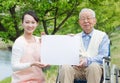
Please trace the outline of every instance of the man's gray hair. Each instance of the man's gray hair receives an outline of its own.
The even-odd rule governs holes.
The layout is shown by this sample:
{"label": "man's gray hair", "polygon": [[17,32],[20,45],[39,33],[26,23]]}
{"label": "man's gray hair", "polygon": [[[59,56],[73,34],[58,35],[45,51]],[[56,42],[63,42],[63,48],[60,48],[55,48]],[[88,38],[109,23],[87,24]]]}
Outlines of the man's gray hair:
{"label": "man's gray hair", "polygon": [[95,17],[96,16],[94,11],[92,9],[86,8],[84,8],[80,11],[79,16],[79,20],[82,13],[87,11],[91,12],[92,16]]}

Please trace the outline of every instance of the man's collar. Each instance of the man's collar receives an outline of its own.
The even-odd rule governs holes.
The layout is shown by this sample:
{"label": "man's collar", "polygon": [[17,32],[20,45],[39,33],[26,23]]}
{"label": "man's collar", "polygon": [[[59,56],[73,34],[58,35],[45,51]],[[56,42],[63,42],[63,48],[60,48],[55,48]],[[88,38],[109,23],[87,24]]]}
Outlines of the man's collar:
{"label": "man's collar", "polygon": [[87,34],[83,31],[82,32],[82,37],[89,36],[91,37],[95,29],[93,29],[91,33]]}

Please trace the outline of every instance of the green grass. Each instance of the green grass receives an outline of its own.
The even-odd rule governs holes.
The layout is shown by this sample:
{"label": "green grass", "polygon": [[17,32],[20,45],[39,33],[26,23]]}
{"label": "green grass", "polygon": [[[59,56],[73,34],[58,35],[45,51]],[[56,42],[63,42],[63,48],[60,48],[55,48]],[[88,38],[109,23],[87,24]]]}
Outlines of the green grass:
{"label": "green grass", "polygon": [[58,66],[51,66],[50,69],[49,69],[43,72],[45,72],[46,79],[46,83],[55,83],[58,72]]}
{"label": "green grass", "polygon": [[112,45],[111,46],[111,60],[112,64],[115,64],[120,67],[120,60],[119,62],[120,58],[120,33],[119,35],[120,31],[114,31],[116,32],[112,33],[110,38],[111,40]]}
{"label": "green grass", "polygon": [[[112,43],[111,48],[111,63],[116,65],[120,67],[120,60],[119,62],[120,58],[120,33],[119,35],[120,31],[116,31],[112,33],[110,37],[111,43]],[[45,70],[44,71],[46,77],[46,81],[48,81],[45,83],[55,83],[55,82],[57,75],[58,70],[58,66],[51,66],[51,67]],[[9,77],[5,79],[1,81],[0,82],[1,83],[10,83],[11,79],[10,77]]]}
{"label": "green grass", "polygon": [[5,78],[4,80],[0,81],[0,83],[11,83],[11,77],[7,77],[9,78]]}

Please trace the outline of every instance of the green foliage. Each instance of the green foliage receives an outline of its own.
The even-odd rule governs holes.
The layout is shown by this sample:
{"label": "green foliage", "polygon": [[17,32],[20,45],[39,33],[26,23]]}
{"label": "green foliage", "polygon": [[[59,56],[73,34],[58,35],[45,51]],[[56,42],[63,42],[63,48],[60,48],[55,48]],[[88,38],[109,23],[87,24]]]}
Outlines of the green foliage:
{"label": "green foliage", "polygon": [[119,16],[118,11],[120,13],[120,10],[118,10],[120,5],[119,2],[120,0],[115,0],[117,1],[113,0],[86,0],[85,8],[86,7],[88,7],[94,10],[95,10],[97,21],[96,27],[95,28],[99,29],[108,33],[109,36],[115,29],[117,27],[120,25],[120,23],[118,23],[120,19],[117,18],[120,17],[120,15]]}
{"label": "green foliage", "polygon": [[110,35],[115,29],[116,27],[120,26],[120,22],[119,24],[120,18],[120,14],[119,6],[120,6],[119,2],[120,0],[8,0],[10,1],[6,0],[2,1],[2,0],[0,2],[0,37],[2,37],[5,41],[10,40],[14,41],[15,39],[23,33],[23,29],[21,27],[21,17],[24,11],[31,10],[37,11],[36,12],[39,17],[40,21],[40,25],[35,32],[36,35],[40,35],[40,32],[43,31],[47,34],[64,34],[73,33],[77,33],[81,31],[80,27],[78,23],[78,18],[79,12],[82,8],[87,7],[92,9],[95,10],[96,13],[97,23],[95,28],[102,30],[106,32]]}

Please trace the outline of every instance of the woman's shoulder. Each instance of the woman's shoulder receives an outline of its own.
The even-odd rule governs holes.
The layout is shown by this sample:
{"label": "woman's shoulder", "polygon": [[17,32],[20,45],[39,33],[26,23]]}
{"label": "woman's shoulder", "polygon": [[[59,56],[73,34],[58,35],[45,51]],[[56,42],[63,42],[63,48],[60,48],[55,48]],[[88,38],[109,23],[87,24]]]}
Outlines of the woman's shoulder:
{"label": "woman's shoulder", "polygon": [[19,36],[15,41],[16,42],[23,42],[24,39],[23,36]]}
{"label": "woman's shoulder", "polygon": [[25,43],[25,41],[23,37],[24,36],[20,36],[14,41],[14,45],[21,45]]}

